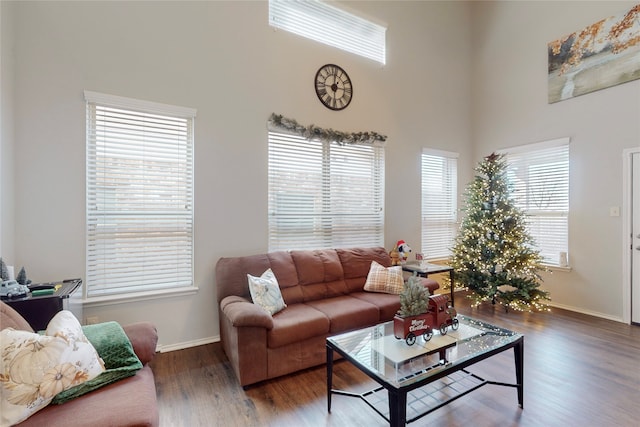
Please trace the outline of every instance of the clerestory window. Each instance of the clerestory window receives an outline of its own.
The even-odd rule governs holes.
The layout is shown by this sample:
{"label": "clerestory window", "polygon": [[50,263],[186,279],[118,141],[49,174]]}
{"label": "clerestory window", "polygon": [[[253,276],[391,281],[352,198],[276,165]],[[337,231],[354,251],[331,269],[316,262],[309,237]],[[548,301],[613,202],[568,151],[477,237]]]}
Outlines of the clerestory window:
{"label": "clerestory window", "polygon": [[298,1],[278,0],[269,0],[269,21],[270,25],[327,45],[374,60],[382,64],[386,63],[386,27],[356,15],[327,2],[315,0]]}

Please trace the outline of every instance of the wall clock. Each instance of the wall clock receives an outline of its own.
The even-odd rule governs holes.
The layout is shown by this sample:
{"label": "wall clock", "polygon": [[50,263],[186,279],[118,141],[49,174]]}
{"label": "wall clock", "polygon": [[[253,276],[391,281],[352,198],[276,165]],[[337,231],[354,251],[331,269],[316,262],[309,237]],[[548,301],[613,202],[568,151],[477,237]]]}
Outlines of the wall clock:
{"label": "wall clock", "polygon": [[347,107],[351,101],[353,96],[353,87],[350,79],[347,73],[339,66],[332,64],[326,64],[317,71],[314,82],[316,94],[323,105],[332,110],[341,110]]}

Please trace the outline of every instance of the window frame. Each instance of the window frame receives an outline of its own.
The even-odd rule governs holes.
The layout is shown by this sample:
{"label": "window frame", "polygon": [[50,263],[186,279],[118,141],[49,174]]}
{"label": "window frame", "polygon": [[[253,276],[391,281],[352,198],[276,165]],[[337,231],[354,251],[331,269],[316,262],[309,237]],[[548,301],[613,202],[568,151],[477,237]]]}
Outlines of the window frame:
{"label": "window frame", "polygon": [[[421,231],[422,245],[421,249],[424,259],[433,261],[447,259],[451,256],[451,250],[457,234],[459,224],[458,211],[458,162],[459,154],[454,152],[427,148],[423,148],[421,155]],[[438,218],[429,220],[431,204],[430,203],[432,195],[430,195],[427,188],[429,176],[441,174],[442,185],[436,189],[440,197],[447,196],[444,200],[440,200],[440,208],[437,213]],[[427,157],[441,159],[442,164],[440,169],[428,170]],[[434,244],[434,237],[438,237],[441,240]],[[433,230],[434,221],[437,228]],[[433,215],[433,209],[430,214]]]}
{"label": "window frame", "polygon": [[[570,137],[564,137],[555,139],[503,149],[497,152],[504,155],[507,166],[507,178],[513,190],[512,195],[517,206],[524,211],[527,221],[527,228],[544,260],[542,264],[549,267],[560,268],[570,268],[569,257],[569,244],[570,186]],[[555,192],[553,200],[548,202],[564,207],[564,209],[558,207],[550,209],[534,209],[530,207],[535,202],[531,200],[535,197],[540,200],[541,194],[532,190],[536,185],[540,188],[541,180],[536,178],[527,179],[521,178],[519,183],[514,182],[514,159],[523,158],[528,167],[527,171],[534,175],[539,177],[543,175],[550,176],[549,166],[557,163],[561,155],[564,166],[552,167],[554,174],[562,174],[563,180],[554,179],[554,184],[559,190]],[[532,225],[532,220],[538,222],[536,231]],[[565,231],[560,234],[556,230],[561,226]],[[527,194],[522,196],[518,193],[524,190]],[[541,172],[541,167],[545,167],[545,172]],[[558,219],[564,219],[560,225]],[[549,243],[553,241],[558,242],[562,243]],[[523,198],[528,199],[523,203]],[[546,227],[542,222],[547,222]]]}
{"label": "window frame", "polygon": [[269,25],[292,33],[375,61],[385,66],[386,60],[386,26],[377,23],[349,11],[341,4],[339,8],[332,3],[316,0],[294,1],[284,0],[269,0],[269,9],[268,13]]}
{"label": "window frame", "polygon": [[[87,127],[86,132],[86,276],[83,293],[86,305],[118,300],[139,300],[197,292],[194,282],[194,157],[195,109],[88,91],[84,91]],[[145,268],[129,261],[158,260],[163,256],[167,257],[160,266]],[[122,259],[120,266],[113,268],[106,260],[110,256]],[[123,248],[131,249],[137,245],[143,251],[124,256]],[[118,170],[133,171],[125,175],[117,175]],[[155,283],[145,284],[145,277],[154,279]],[[123,284],[125,275],[134,285]],[[130,232],[132,227],[139,234],[134,238]],[[137,175],[135,171],[144,171],[146,175]],[[140,169],[133,168],[136,163]],[[105,172],[111,172],[111,178]]]}
{"label": "window frame", "polygon": [[[362,246],[384,246],[384,144],[379,143],[365,144],[344,144],[307,138],[278,130],[268,130],[268,251],[304,249],[343,248]],[[332,160],[331,152],[338,150],[338,154],[346,163],[350,149],[357,150],[353,158],[354,162],[370,162],[369,177],[363,168],[365,164],[360,164],[357,176],[348,176],[348,170],[335,156]],[[365,189],[370,181],[374,186],[368,198],[364,199],[360,211],[350,203],[349,194],[359,187]],[[308,224],[304,233],[294,227],[301,223]],[[278,199],[285,200],[283,204],[276,203]],[[281,231],[290,228],[290,233]],[[301,203],[304,198],[308,203]]]}

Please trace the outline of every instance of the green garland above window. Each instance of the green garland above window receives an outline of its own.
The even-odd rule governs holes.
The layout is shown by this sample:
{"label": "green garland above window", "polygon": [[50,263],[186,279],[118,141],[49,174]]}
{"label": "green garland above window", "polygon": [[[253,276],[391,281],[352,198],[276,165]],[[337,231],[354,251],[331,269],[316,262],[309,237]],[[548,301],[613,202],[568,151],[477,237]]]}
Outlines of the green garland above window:
{"label": "green garland above window", "polygon": [[314,139],[329,142],[335,142],[341,145],[354,144],[367,144],[384,143],[387,137],[374,132],[359,132],[351,133],[338,131],[331,129],[324,129],[314,125],[304,126],[299,124],[296,120],[288,118],[272,113],[269,119],[268,124],[271,129],[285,131],[305,138],[309,140]]}

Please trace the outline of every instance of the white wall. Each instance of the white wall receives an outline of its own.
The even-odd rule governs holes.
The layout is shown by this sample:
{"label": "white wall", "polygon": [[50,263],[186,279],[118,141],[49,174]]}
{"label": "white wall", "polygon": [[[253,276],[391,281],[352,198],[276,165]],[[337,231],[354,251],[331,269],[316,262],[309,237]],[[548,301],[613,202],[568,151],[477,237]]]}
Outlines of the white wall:
{"label": "white wall", "polygon": [[625,148],[640,146],[640,81],[635,81],[554,104],[547,104],[547,43],[581,29],[600,20],[627,10],[638,2],[593,1],[541,2],[473,2],[473,141],[475,162],[496,149],[570,136],[570,183],[569,254],[572,271],[545,275],[544,287],[549,290],[555,305],[619,320],[623,318],[622,217],[610,217],[610,207],[621,207],[623,203],[622,153]]}
{"label": "white wall", "polygon": [[[10,18],[12,5],[8,4],[0,8],[0,135],[0,255],[9,265],[13,265],[14,255],[14,229],[13,225],[14,217],[14,167],[13,162],[14,158],[13,145],[14,138],[13,129],[13,22]],[[4,8],[8,13],[2,13]]]}
{"label": "white wall", "polygon": [[[460,182],[467,182],[471,175],[470,88],[471,45],[469,6],[462,2],[351,2],[348,6],[388,25],[388,54],[386,67],[268,27],[267,2],[18,2],[10,8],[2,1],[2,17],[12,19],[15,56],[10,84],[14,88],[15,168],[15,265],[25,265],[31,279],[41,281],[84,276],[85,138],[83,89],[196,108],[195,223],[195,283],[200,289],[197,295],[88,308],[84,315],[126,323],[138,320],[151,320],[158,326],[161,346],[172,348],[210,340],[218,335],[214,266],[219,257],[259,253],[267,251],[267,163],[266,120],[273,111],[306,123],[348,131],[371,130],[388,135],[386,171],[386,247],[401,238],[420,248],[420,180],[419,155],[423,146],[460,152]],[[344,66],[354,82],[354,98],[348,109],[336,113],[321,106],[311,84],[318,68],[327,62]],[[11,208],[3,204],[2,217]]]}

